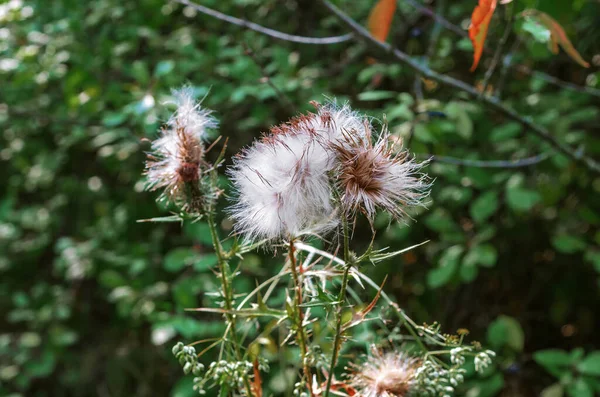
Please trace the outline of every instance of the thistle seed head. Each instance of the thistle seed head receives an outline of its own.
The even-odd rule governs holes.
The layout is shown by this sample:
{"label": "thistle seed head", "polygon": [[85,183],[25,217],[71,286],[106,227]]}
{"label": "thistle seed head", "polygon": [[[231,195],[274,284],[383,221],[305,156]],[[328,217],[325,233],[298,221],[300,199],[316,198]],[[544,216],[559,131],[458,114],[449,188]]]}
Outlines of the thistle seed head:
{"label": "thistle seed head", "polygon": [[159,138],[152,142],[152,150],[147,157],[145,173],[147,177],[147,190],[153,191],[163,189],[161,197],[187,210],[192,203],[196,203],[198,199],[198,182],[201,176],[201,169],[204,162],[205,149],[202,140],[206,135],[206,129],[216,127],[217,123],[210,115],[211,111],[200,108],[200,104],[195,104],[189,88],[185,88],[180,91],[173,92],[176,98],[177,109],[161,131]]}
{"label": "thistle seed head", "polygon": [[403,352],[389,352],[384,354],[379,350],[374,350],[364,363],[360,365],[353,365],[353,371],[349,376],[349,385],[357,391],[356,396],[363,397],[403,397],[410,394],[413,383],[415,374],[419,361]]}
{"label": "thistle seed head", "polygon": [[359,211],[372,221],[378,208],[390,212],[397,220],[405,216],[407,207],[421,204],[422,200],[427,196],[430,184],[427,180],[427,176],[419,172],[424,163],[419,164],[409,157],[408,152],[400,150],[385,129],[374,143],[370,131],[367,127],[365,136],[359,136],[349,133],[345,133],[342,138],[332,143],[332,147],[336,154],[338,163],[337,169],[334,173],[337,186],[341,194],[342,204],[347,214],[355,214]]}

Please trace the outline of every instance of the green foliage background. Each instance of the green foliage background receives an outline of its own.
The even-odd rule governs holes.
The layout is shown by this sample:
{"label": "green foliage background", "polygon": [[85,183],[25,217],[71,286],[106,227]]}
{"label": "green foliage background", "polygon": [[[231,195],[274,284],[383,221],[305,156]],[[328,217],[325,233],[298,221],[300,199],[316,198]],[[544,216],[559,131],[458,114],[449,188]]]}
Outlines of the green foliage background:
{"label": "green foliage background", "polygon": [[[367,271],[379,282],[389,273],[386,289],[416,321],[440,321],[449,332],[466,327],[473,337],[500,353],[496,365],[485,377],[471,377],[463,391],[471,396],[536,395],[545,389],[546,396],[590,396],[600,392],[599,313],[600,237],[600,178],[557,154],[514,122],[497,115],[461,93],[424,82],[424,101],[415,101],[415,73],[400,64],[368,64],[366,45],[350,42],[324,47],[281,42],[222,22],[162,0],[24,1],[1,1],[0,48],[0,313],[0,394],[18,396],[108,396],[193,395],[190,378],[184,378],[169,349],[177,339],[189,342],[218,333],[222,325],[218,318],[206,319],[182,310],[209,304],[204,292],[214,290],[210,237],[204,224],[185,225],[135,222],[169,213],[155,204],[155,194],[143,192],[142,169],[147,143],[168,116],[169,89],[190,83],[207,106],[215,110],[232,154],[273,125],[309,108],[308,101],[335,97],[377,117],[386,114],[391,130],[408,140],[412,152],[484,160],[521,158],[547,152],[553,156],[538,165],[519,169],[486,169],[434,163],[426,171],[436,178],[428,210],[413,214],[416,222],[407,227],[378,218],[378,246],[400,248],[430,239],[429,243],[406,256]],[[557,87],[510,69],[502,84],[499,70],[490,83],[502,87],[503,102],[550,130],[553,135],[600,160],[598,97]],[[515,1],[515,8],[536,7],[560,20],[583,57],[596,64],[586,71],[562,54],[556,56],[517,27],[522,43],[511,53],[514,60],[578,85],[599,86],[600,5],[594,1]],[[345,33],[336,20],[312,0],[206,0],[202,4],[287,32],[311,37]],[[434,69],[474,84],[482,78],[491,57],[486,55],[476,74],[468,73],[472,57],[469,41],[442,30],[428,60]],[[401,0],[389,40],[414,57],[426,55],[435,25]],[[249,256],[242,270],[245,277],[236,290],[249,291],[255,279],[278,272],[277,259],[267,254]],[[475,1],[448,1],[443,15],[464,27]],[[373,1],[337,1],[347,13],[364,24]],[[506,25],[500,12],[491,25],[487,46],[494,50]],[[281,369],[274,367],[267,385],[273,393],[280,392]],[[291,99],[292,110],[264,80],[265,75]],[[357,244],[365,244],[367,225],[358,225]],[[244,51],[250,47],[262,69]],[[232,225],[226,220],[221,223],[226,233]],[[432,111],[445,113],[446,117],[431,117]]]}

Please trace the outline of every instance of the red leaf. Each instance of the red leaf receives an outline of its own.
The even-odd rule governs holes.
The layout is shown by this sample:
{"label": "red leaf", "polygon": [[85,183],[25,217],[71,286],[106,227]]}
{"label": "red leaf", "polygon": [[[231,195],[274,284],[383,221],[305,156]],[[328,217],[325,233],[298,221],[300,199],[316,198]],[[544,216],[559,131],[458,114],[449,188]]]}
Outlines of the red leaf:
{"label": "red leaf", "polygon": [[253,369],[254,375],[253,382],[251,386],[254,397],[262,397],[262,380],[260,372],[259,367],[258,359],[255,359],[253,363]]}
{"label": "red leaf", "polygon": [[479,4],[475,8],[472,14],[471,20],[471,24],[469,28],[469,36],[472,42],[474,50],[474,60],[470,71],[474,71],[477,67],[482,54],[490,22],[495,10],[497,4],[497,0],[479,0]]}
{"label": "red leaf", "polygon": [[379,41],[385,41],[389,33],[394,14],[395,13],[397,0],[379,0],[377,4],[372,8],[368,21],[368,28],[371,34]]}
{"label": "red leaf", "polygon": [[544,26],[550,31],[551,35],[550,49],[555,54],[557,54],[559,45],[572,59],[585,68],[589,68],[590,64],[584,60],[572,44],[561,25],[554,19],[544,12],[533,10],[525,10],[521,15],[535,18],[538,22]]}

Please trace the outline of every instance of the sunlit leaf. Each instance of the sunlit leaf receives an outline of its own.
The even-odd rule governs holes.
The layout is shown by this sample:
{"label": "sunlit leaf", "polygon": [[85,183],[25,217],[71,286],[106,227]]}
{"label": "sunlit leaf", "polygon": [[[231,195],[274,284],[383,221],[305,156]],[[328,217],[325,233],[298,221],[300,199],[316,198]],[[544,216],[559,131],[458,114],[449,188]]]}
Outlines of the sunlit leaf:
{"label": "sunlit leaf", "polygon": [[471,20],[471,24],[469,28],[469,36],[472,42],[474,50],[474,59],[473,64],[470,70],[473,71],[477,68],[479,62],[482,54],[490,22],[495,10],[497,4],[497,0],[479,0],[479,4],[475,8],[472,14]]}
{"label": "sunlit leaf", "polygon": [[371,34],[379,41],[385,41],[388,35],[396,8],[396,0],[379,0],[370,13],[368,21],[368,28]]}
{"label": "sunlit leaf", "polygon": [[547,14],[537,10],[532,9],[526,10],[522,13],[523,16],[535,19],[539,23],[545,27],[550,31],[550,41],[549,43],[551,51],[555,54],[557,54],[559,50],[559,46],[574,60],[583,67],[589,68],[590,64],[584,60],[577,50],[574,47],[561,25],[554,19]]}

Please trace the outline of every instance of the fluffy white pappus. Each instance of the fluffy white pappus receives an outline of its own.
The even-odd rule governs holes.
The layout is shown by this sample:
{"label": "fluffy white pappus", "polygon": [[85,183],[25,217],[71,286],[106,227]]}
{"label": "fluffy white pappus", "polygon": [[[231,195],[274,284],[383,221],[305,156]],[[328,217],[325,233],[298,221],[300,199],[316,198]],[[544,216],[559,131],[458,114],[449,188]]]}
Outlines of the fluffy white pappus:
{"label": "fluffy white pappus", "polygon": [[148,155],[146,163],[147,189],[152,191],[164,189],[161,197],[185,208],[188,207],[192,198],[187,196],[190,190],[184,185],[189,182],[197,182],[201,175],[201,166],[204,162],[205,149],[201,138],[205,136],[206,128],[216,127],[217,123],[210,115],[210,110],[201,108],[199,104],[195,103],[189,87],[175,92],[178,106],[174,114],[161,131],[159,137],[152,142],[152,150]]}
{"label": "fluffy white pappus", "polygon": [[338,106],[335,102],[329,102],[324,105],[315,104],[317,111],[317,117],[312,120],[319,135],[329,141],[334,141],[341,140],[345,135],[350,134],[357,137],[364,137],[369,134],[372,127],[370,123],[366,117],[357,112],[352,110],[346,102],[342,106]]}
{"label": "fluffy white pappus", "polygon": [[338,188],[342,193],[342,201],[347,213],[351,214],[361,210],[369,219],[373,219],[378,208],[389,212],[397,219],[404,217],[408,207],[422,204],[423,199],[428,196],[431,185],[426,174],[420,173],[421,168],[427,163],[418,163],[405,151],[401,151],[395,144],[388,132],[384,130],[377,140],[373,143],[369,132],[364,138],[346,134],[343,139],[333,144],[338,160],[338,168],[334,174],[337,181]]}
{"label": "fluffy white pappus", "polygon": [[184,87],[178,90],[173,90],[172,94],[175,98],[176,110],[166,124],[171,128],[183,128],[185,132],[194,136],[198,139],[206,139],[208,129],[216,128],[218,125],[217,121],[211,115],[212,111],[206,108],[202,108],[200,102],[196,101],[193,95],[193,89],[190,87]]}
{"label": "fluffy white pappus", "polygon": [[413,358],[402,352],[389,352],[385,354],[378,350],[374,350],[364,363],[360,365],[353,365],[354,372],[349,376],[350,380],[349,384],[356,390],[355,396],[366,397],[403,397],[409,395],[413,386],[415,374],[419,363],[418,359]]}
{"label": "fluffy white pappus", "polygon": [[248,240],[292,238],[308,233],[321,234],[333,229],[337,223],[331,197],[331,189],[327,173],[332,167],[332,154],[311,133],[300,133],[282,132],[275,127],[275,133],[264,137],[237,157],[229,171],[230,176],[237,193],[234,204],[229,209],[235,224],[235,230]]}

